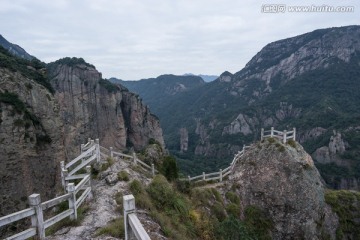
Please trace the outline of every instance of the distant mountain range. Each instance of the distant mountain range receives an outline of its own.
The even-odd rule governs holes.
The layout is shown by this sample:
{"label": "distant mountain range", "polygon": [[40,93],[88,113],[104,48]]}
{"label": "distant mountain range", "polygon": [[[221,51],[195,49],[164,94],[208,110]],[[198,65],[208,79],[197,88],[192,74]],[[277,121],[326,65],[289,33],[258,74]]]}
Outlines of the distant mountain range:
{"label": "distant mountain range", "polygon": [[[165,94],[166,87],[155,87],[158,79],[146,80],[138,83],[134,82],[125,86],[139,94],[160,119],[168,149],[177,156],[183,171],[193,174],[206,170],[210,171],[224,167],[236,152],[245,144],[249,144],[260,137],[260,128],[270,129],[273,125],[276,129],[283,130],[297,128],[297,139],[313,157],[324,178],[329,185],[335,188],[360,189],[360,107],[360,29],[358,25],[337,28],[321,29],[298,36],[274,42],[267,45],[249,61],[243,69],[236,73],[225,72],[217,79],[208,83],[200,83],[183,91],[178,91],[174,94]],[[165,82],[170,86],[175,83],[182,84],[178,78],[174,77]],[[152,87],[139,87],[147,84]]]}
{"label": "distant mountain range", "polygon": [[0,46],[4,47],[6,49],[12,54],[19,57],[29,60],[33,59],[34,57],[26,52],[24,49],[17,45],[9,42],[1,35],[0,36]]}
{"label": "distant mountain range", "polygon": [[190,73],[185,73],[184,76],[198,76],[202,78],[205,82],[210,82],[218,78],[220,76],[214,75],[205,75],[201,74],[197,75]]}

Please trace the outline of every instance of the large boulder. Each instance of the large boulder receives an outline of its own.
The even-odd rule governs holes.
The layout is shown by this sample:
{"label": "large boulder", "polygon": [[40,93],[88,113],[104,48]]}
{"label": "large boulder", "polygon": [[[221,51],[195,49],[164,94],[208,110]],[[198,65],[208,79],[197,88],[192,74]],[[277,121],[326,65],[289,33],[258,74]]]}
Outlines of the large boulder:
{"label": "large boulder", "polygon": [[[254,205],[262,209],[271,220],[273,224],[272,229],[270,234],[273,239],[322,239],[327,236],[335,240],[335,233],[338,223],[336,215],[332,212],[330,207],[325,203],[324,194],[325,193],[322,179],[311,158],[298,143],[291,141],[290,144],[284,144],[277,139],[270,138],[253,145],[250,149],[246,149],[244,156],[238,162],[230,179],[230,186],[237,192],[240,197],[243,211],[248,206]],[[241,215],[245,215],[242,211]]]}

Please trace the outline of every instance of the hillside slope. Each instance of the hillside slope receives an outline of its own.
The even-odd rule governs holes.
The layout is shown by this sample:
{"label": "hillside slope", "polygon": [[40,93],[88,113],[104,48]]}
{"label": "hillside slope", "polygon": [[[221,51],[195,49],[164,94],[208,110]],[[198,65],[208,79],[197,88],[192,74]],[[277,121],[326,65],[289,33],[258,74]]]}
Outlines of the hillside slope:
{"label": "hillside slope", "polygon": [[[156,140],[164,148],[164,143],[158,118],[154,116],[136,95],[127,90],[102,79],[100,73],[96,71],[95,67],[87,63],[82,59],[73,59],[67,58],[48,65],[34,60],[30,61],[13,55],[0,46],[0,184],[0,215],[3,216],[24,208],[28,202],[27,197],[33,193],[40,193],[43,201],[55,196],[60,186],[59,173],[60,161],[68,161],[77,156],[80,144],[85,142],[90,137],[94,139],[99,138],[103,146],[113,146],[119,149],[133,148],[139,150],[146,146],[151,139]],[[12,230],[16,229],[17,225],[12,225]]]}
{"label": "hillside slope", "polygon": [[360,79],[360,26],[349,26],[317,30],[298,36],[270,43],[251,59],[244,69],[234,74],[225,71],[217,80],[168,98],[165,104],[157,106],[157,114],[161,121],[167,146],[178,158],[183,170],[188,173],[200,173],[200,168],[217,169],[225,165],[240,148],[245,143],[253,142],[259,135],[260,129],[274,127],[279,130],[297,127],[298,139],[313,156],[317,165],[329,186],[336,188],[359,189],[359,175],[360,163],[358,157],[360,153],[359,144],[360,134],[359,130],[360,108],[356,107],[360,104],[360,93],[353,89],[359,89]]}

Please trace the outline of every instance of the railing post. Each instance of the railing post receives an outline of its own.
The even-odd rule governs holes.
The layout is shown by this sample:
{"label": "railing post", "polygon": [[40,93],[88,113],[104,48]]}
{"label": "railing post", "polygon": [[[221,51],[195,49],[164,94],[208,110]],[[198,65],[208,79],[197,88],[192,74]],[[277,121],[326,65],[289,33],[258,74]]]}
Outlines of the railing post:
{"label": "railing post", "polygon": [[68,186],[68,193],[70,193],[70,197],[68,201],[69,205],[69,209],[73,209],[73,214],[70,215],[70,219],[72,220],[76,220],[77,218],[76,200],[75,186],[74,183],[69,183]]}
{"label": "railing post", "polygon": [[261,128],[261,142],[263,140],[264,136],[264,128]]}
{"label": "railing post", "polygon": [[89,188],[90,186],[90,191],[88,197],[88,199],[92,199],[93,196],[92,191],[91,175],[91,166],[89,165],[87,166],[86,167],[86,171],[89,176],[90,174],[88,185]]}
{"label": "railing post", "polygon": [[133,161],[134,165],[137,165],[137,157],[135,152],[133,152]]}
{"label": "railing post", "polygon": [[287,132],[285,129],[283,132],[283,142],[285,145],[287,136]]}
{"label": "railing post", "polygon": [[81,144],[81,153],[83,153],[85,144]]}
{"label": "railing post", "polygon": [[68,183],[66,179],[68,176],[68,170],[66,169],[65,168],[62,172],[64,180],[64,191],[66,192],[67,191],[67,187]]}
{"label": "railing post", "polygon": [[30,207],[34,208],[35,212],[35,215],[31,216],[31,219],[32,227],[36,227],[38,236],[41,240],[45,239],[45,230],[44,226],[43,213],[41,205],[41,201],[40,194],[33,194],[28,197]]}
{"label": "railing post", "polygon": [[205,180],[205,172],[203,172],[203,180]]}
{"label": "railing post", "polygon": [[188,178],[189,184],[191,182],[190,177],[188,174]]}
{"label": "railing post", "polygon": [[274,132],[272,131],[274,131],[274,127],[271,127],[271,134],[270,134],[272,138],[274,136]]}
{"label": "railing post", "polygon": [[129,234],[131,233],[131,229],[129,224],[128,221],[128,214],[135,212],[135,199],[133,195],[125,195],[127,196],[123,196],[123,200],[124,214],[123,213],[124,219],[125,236],[125,240],[129,240]]}
{"label": "railing post", "polygon": [[97,163],[99,163],[101,159],[100,158],[100,150],[99,139],[97,139],[95,140],[96,148],[96,153],[97,159]]}
{"label": "railing post", "polygon": [[246,145],[244,143],[243,145],[243,155],[245,153],[245,149]]}
{"label": "railing post", "polygon": [[222,182],[222,178],[223,178],[222,174],[222,170],[221,168],[219,172],[220,174],[220,179],[219,177],[220,182]]}
{"label": "railing post", "polygon": [[296,128],[293,128],[293,139],[295,142],[296,138]]}
{"label": "railing post", "polygon": [[111,147],[109,148],[110,152],[110,157],[113,158],[113,147]]}
{"label": "railing post", "polygon": [[90,143],[91,142],[91,138],[88,138],[88,142],[86,143]]}
{"label": "railing post", "polygon": [[94,140],[90,140],[90,147],[94,145]]}
{"label": "railing post", "polygon": [[62,186],[65,187],[65,180],[63,171],[65,167],[65,165],[64,161],[62,161],[60,162],[60,166],[61,176]]}
{"label": "railing post", "polygon": [[155,170],[153,162],[151,165],[152,171],[152,176],[155,176]]}

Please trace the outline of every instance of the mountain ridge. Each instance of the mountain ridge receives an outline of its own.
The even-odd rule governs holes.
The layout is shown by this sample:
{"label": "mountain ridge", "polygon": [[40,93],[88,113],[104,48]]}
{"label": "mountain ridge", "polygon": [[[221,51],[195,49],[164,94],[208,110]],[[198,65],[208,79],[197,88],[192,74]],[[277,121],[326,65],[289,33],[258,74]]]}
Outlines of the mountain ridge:
{"label": "mountain ridge", "polygon": [[[358,148],[360,133],[358,129],[359,110],[356,106],[360,103],[360,96],[352,90],[359,88],[360,36],[360,26],[345,26],[314,31],[268,44],[248,62],[243,69],[233,74],[225,72],[214,81],[167,98],[166,103],[154,108],[161,121],[166,143],[171,152],[177,156],[183,170],[191,174],[200,174],[194,166],[200,166],[211,171],[219,168],[231,159],[232,155],[241,149],[243,144],[255,141],[261,128],[269,128],[273,126],[279,129],[297,128],[300,141],[314,158],[329,186],[336,188],[359,189],[360,185],[358,171],[360,164],[356,157],[360,152]],[[344,150],[335,150],[333,141],[344,146]],[[340,168],[342,172],[339,179],[333,164]],[[188,149],[185,153],[181,147]],[[187,147],[182,143],[187,142]]]}

